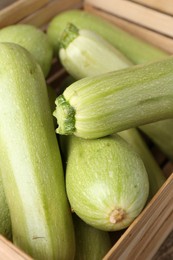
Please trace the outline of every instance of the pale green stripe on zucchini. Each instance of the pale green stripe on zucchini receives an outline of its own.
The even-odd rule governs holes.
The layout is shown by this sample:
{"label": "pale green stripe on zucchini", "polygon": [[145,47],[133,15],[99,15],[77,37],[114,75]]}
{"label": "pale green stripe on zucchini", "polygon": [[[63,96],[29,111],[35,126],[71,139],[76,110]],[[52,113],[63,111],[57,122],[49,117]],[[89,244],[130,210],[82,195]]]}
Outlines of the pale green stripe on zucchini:
{"label": "pale green stripe on zucchini", "polygon": [[58,124],[57,133],[62,134],[73,134],[85,138],[97,138],[117,132],[149,123],[159,121],[159,120],[171,118],[173,114],[173,107],[172,103],[173,95],[173,90],[172,86],[173,82],[173,57],[145,65],[140,65],[109,73],[93,77],[89,77],[79,80],[68,87],[56,100],[56,109],[53,116],[57,117]]}
{"label": "pale green stripe on zucchini", "polygon": [[12,224],[13,240],[14,244],[36,259],[69,259],[74,256],[74,233],[71,214],[66,196],[64,178],[61,159],[53,124],[53,120],[50,109],[46,83],[42,71],[28,51],[18,45],[10,43],[0,43],[0,69],[1,73],[0,78],[0,148],[1,152],[0,167],[5,192],[10,212]]}

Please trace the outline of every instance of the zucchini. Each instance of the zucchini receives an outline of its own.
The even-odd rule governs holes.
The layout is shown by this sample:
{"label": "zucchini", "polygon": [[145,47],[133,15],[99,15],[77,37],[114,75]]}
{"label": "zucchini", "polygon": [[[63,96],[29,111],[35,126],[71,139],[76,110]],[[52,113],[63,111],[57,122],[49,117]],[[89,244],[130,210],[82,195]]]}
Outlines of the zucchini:
{"label": "zucchini", "polygon": [[80,79],[89,76],[98,75],[103,73],[120,69],[125,68],[131,65],[131,62],[121,53],[115,48],[107,41],[99,35],[94,32],[90,30],[82,29],[79,30],[76,26],[70,23],[66,27],[61,36],[60,43],[59,57],[62,64],[69,74],[76,79]]}
{"label": "zucchini", "polygon": [[20,45],[28,50],[35,58],[38,63],[41,67],[43,71],[45,77],[47,76],[50,70],[52,64],[53,54],[53,48],[51,44],[47,35],[42,31],[38,28],[32,25],[26,24],[14,24],[16,25],[12,25],[5,27],[0,30],[0,42],[12,42]]}
{"label": "zucchini", "polygon": [[173,134],[172,136],[173,130],[173,120],[171,119],[167,119],[165,120],[161,120],[161,121],[139,126],[139,129],[149,137],[164,154],[172,161],[173,161]]}
{"label": "zucchini", "polygon": [[[119,55],[119,52],[111,45],[100,37],[95,33],[89,30],[79,30],[75,25],[69,24],[63,33],[60,41],[61,47],[59,53],[60,59],[62,63],[68,72],[74,77],[80,79],[80,78],[100,74],[107,71],[116,70],[127,67],[128,63],[123,55]],[[165,178],[160,168],[154,159],[148,148],[142,139],[137,129],[131,129],[119,133],[122,137],[133,145],[142,158],[148,173],[150,184],[150,194],[149,198],[152,198],[165,181]],[[106,60],[108,62],[103,62]]]}
{"label": "zucchini", "polygon": [[14,244],[36,259],[73,259],[75,250],[74,231],[71,214],[65,190],[64,178],[61,158],[53,124],[53,119],[50,108],[46,83],[40,67],[36,62],[32,55],[24,48],[14,43],[0,43],[0,115],[0,145],[1,155],[0,166],[5,193],[10,212],[12,224],[13,240]]}
{"label": "zucchini", "polygon": [[[51,41],[57,56],[59,51],[60,41],[62,33],[66,26],[69,22],[74,24],[80,29],[87,29],[92,30],[99,34],[111,43],[115,47],[120,51],[134,64],[141,64],[151,62],[158,59],[161,59],[168,56],[168,53],[153,46],[124,31],[114,24],[100,17],[83,10],[67,10],[55,16],[49,24],[47,32],[48,36]],[[145,126],[140,126],[140,130],[150,137],[155,144],[173,161],[173,140],[172,136],[173,128],[173,123],[172,119],[152,123]]]}
{"label": "zucchini", "polygon": [[145,65],[140,65],[127,68],[117,71],[111,72],[96,76],[84,78],[72,84],[66,88],[62,95],[59,95],[56,100],[56,109],[53,114],[57,118],[58,124],[57,133],[66,135],[71,134],[85,138],[97,138],[121,131],[131,128],[165,119],[172,118],[173,112],[172,100],[173,96],[173,90],[172,86],[173,82],[173,76],[172,72],[173,68],[173,57],[168,58]]}
{"label": "zucchini", "polygon": [[140,134],[138,130],[139,129],[132,128],[131,129],[125,130],[118,133],[118,134],[130,144],[131,144],[134,149],[138,152],[141,157],[141,158],[143,161],[148,174],[149,181],[150,187],[149,191],[149,195],[148,199],[151,199],[156,193],[166,180],[162,170],[161,169],[158,164],[153,157],[152,153],[149,150],[146,144]]}
{"label": "zucchini", "polygon": [[6,199],[4,191],[4,189],[1,176],[0,174],[0,235],[2,235],[8,239],[11,240],[12,236],[11,225],[11,221],[10,217],[9,210]]}
{"label": "zucchini", "polygon": [[73,136],[66,137],[67,147],[66,185],[67,193],[72,209],[83,221],[92,226],[101,230],[108,231],[120,230],[125,228],[131,224],[133,220],[137,217],[145,205],[148,197],[149,189],[148,176],[143,163],[140,157],[129,144],[117,135],[89,140]]}
{"label": "zucchini", "polygon": [[99,230],[94,228],[87,224],[83,221],[75,214],[73,214],[73,219],[75,230],[76,245],[76,249],[75,260],[99,260],[103,259],[103,258],[111,248],[112,244],[111,243],[110,237],[108,232]]}

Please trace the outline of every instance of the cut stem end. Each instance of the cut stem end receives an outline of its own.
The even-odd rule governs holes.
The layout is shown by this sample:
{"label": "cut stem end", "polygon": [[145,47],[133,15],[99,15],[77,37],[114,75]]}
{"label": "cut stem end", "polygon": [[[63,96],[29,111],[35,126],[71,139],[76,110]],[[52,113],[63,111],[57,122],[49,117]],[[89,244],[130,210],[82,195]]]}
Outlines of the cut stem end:
{"label": "cut stem end", "polygon": [[110,223],[114,224],[122,221],[125,217],[125,211],[123,209],[119,208],[115,209],[111,212],[109,219],[110,221]]}
{"label": "cut stem end", "polygon": [[56,133],[64,135],[69,135],[74,133],[75,129],[75,111],[73,107],[67,102],[63,95],[59,95],[55,101],[56,107],[55,111],[53,112],[53,116],[55,116],[57,120],[58,126],[57,130],[56,128]]}

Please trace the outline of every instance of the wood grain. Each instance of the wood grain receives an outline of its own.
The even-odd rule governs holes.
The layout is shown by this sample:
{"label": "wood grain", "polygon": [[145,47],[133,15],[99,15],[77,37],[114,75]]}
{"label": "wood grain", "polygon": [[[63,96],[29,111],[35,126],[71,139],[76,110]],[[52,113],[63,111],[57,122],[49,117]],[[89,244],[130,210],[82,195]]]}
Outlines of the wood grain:
{"label": "wood grain", "polygon": [[173,1],[171,0],[158,0],[160,1],[156,0],[131,0],[131,1],[142,4],[145,6],[147,6],[151,8],[155,9],[168,14],[173,14]]}
{"label": "wood grain", "polygon": [[22,19],[30,14],[34,13],[37,10],[52,0],[41,0],[43,1],[37,0],[18,0],[13,3],[0,11],[0,28],[4,27],[5,26],[19,22]]}
{"label": "wood grain", "polygon": [[110,1],[98,0],[86,0],[85,2],[103,10],[107,12],[112,13],[117,16],[125,19],[141,26],[148,28],[152,30],[168,36],[173,38],[173,21],[172,17],[165,14],[138,4],[134,2],[123,0]]}
{"label": "wood grain", "polygon": [[49,22],[50,20],[51,19],[60,12],[62,12],[62,11],[74,8],[78,8],[82,7],[82,0],[62,0],[56,1],[58,0],[52,0],[51,2],[46,5],[36,11],[20,21],[20,23],[28,23],[34,25],[38,27],[42,27],[44,24]]}
{"label": "wood grain", "polygon": [[24,253],[10,242],[0,235],[0,259],[3,260],[31,260],[33,259],[29,257],[29,256]]}
{"label": "wood grain", "polygon": [[160,48],[165,51],[171,54],[173,53],[173,39],[168,37],[161,34],[159,34],[146,28],[142,27],[141,26],[130,22],[113,14],[108,13],[102,10],[103,9],[98,9],[89,4],[85,4],[85,10],[98,15],[110,21],[118,26],[122,29],[128,32],[133,35],[138,37],[147,42],[148,42],[153,45]]}

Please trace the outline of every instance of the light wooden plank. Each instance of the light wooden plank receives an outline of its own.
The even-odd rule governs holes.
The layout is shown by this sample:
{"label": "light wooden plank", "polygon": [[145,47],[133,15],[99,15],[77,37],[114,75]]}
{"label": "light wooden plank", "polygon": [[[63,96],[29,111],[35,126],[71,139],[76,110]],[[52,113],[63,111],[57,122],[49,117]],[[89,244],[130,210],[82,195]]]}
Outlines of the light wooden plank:
{"label": "light wooden plank", "polygon": [[0,259],[3,260],[31,260],[33,259],[24,253],[19,249],[15,246],[9,241],[0,235]]}
{"label": "light wooden plank", "polygon": [[156,0],[131,0],[131,1],[142,4],[149,7],[156,9],[162,12],[168,13],[169,14],[173,14],[173,1],[171,0],[158,0],[160,1]]}
{"label": "light wooden plank", "polygon": [[122,0],[111,1],[97,0],[86,0],[85,2],[110,13],[130,21],[144,27],[149,28],[153,30],[168,36],[173,37],[173,19],[172,17],[143,6],[130,1]]}
{"label": "light wooden plank", "polygon": [[[150,259],[155,254],[159,247],[173,227],[173,221],[171,221],[173,213],[173,202],[172,204],[173,196],[173,172],[171,175],[150,202],[136,219],[129,227],[126,231],[120,238],[117,242],[111,249],[105,257],[104,260],[109,259],[135,259],[134,256],[138,255],[140,260],[145,250],[146,259]],[[147,250],[148,245],[150,245],[150,251]],[[161,225],[165,225],[163,229],[161,229]],[[154,236],[158,237],[155,241]],[[158,233],[161,234],[163,235],[158,236]],[[143,248],[143,244],[145,245]]]}
{"label": "light wooden plank", "polygon": [[19,0],[17,1],[5,8],[0,11],[0,28],[1,28],[8,25],[16,23],[28,15],[35,12],[35,11],[46,4],[52,0]]}
{"label": "light wooden plank", "polygon": [[44,24],[48,22],[56,15],[60,12],[65,10],[74,8],[78,8],[82,7],[83,0],[60,0],[59,1],[55,0],[53,1],[52,1],[48,4],[42,8],[35,12],[31,15],[20,21],[22,23],[29,23],[39,27],[43,26]]}
{"label": "light wooden plank", "polygon": [[86,4],[85,6],[85,10],[87,10],[90,12],[100,16],[110,21],[118,26],[124,30],[135,36],[140,38],[153,45],[160,48],[165,51],[171,54],[173,54],[173,39],[147,29],[123,19],[109,13],[104,12],[104,11],[93,7],[92,5]]}

